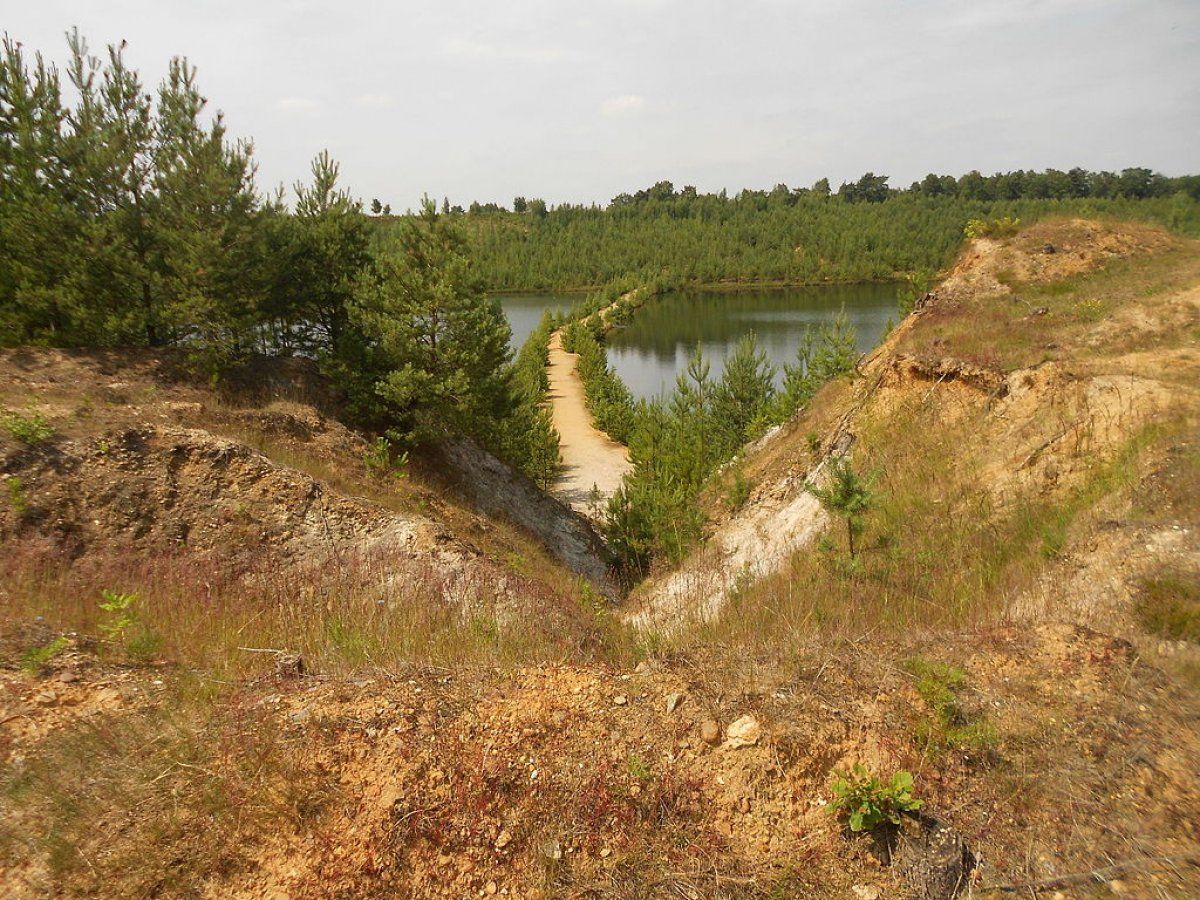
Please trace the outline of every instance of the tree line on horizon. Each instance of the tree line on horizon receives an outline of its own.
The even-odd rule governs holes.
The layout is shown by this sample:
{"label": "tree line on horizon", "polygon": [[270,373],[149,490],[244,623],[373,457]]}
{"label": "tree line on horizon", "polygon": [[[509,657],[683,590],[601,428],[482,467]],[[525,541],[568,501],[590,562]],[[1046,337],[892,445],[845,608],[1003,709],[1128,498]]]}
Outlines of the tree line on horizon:
{"label": "tree line on horizon", "polygon": [[515,198],[512,212],[497,203],[473,203],[465,209],[443,200],[443,212],[463,217],[484,280],[494,290],[589,289],[631,272],[653,277],[666,270],[681,281],[693,283],[747,282],[810,283],[898,279],[911,272],[936,270],[950,260],[961,243],[964,225],[971,219],[1018,218],[1026,222],[1053,215],[1108,216],[1151,221],[1188,235],[1200,234],[1200,176],[1169,177],[1140,166],[1116,172],[1093,172],[1077,167],[1069,170],[1017,171],[984,176],[975,170],[959,177],[931,173],[904,190],[890,187],[887,176],[868,173],[833,190],[825,177],[806,189],[779,184],[770,190],[700,193],[692,185],[677,189],[670,180],[615,197],[606,205],[558,204]]}
{"label": "tree line on horizon", "polygon": [[125,45],[110,46],[103,58],[92,55],[76,30],[68,35],[67,81],[77,99],[66,105],[59,70],[38,55],[30,61],[10,36],[0,44],[0,346],[129,347],[177,348],[214,379],[252,354],[310,356],[344,396],[353,422],[406,443],[469,435],[543,482],[557,458],[557,440],[544,413],[520,386],[509,346],[511,331],[498,302],[487,297],[461,227],[428,200],[398,228],[379,234],[357,199],[339,186],[339,165],[324,151],[313,161],[311,182],[295,185],[296,204],[288,210],[281,191],[265,197],[257,188],[252,145],[229,139],[221,114],[209,115],[192,64],[176,57],[157,90],[149,91],[125,59]]}

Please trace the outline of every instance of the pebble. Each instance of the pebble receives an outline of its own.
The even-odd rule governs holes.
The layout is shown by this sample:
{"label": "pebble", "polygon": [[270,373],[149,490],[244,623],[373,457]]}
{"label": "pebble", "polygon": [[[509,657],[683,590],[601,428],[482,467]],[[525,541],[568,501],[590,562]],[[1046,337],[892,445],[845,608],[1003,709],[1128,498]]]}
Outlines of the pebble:
{"label": "pebble", "polygon": [[753,715],[744,715],[729,725],[726,732],[727,739],[724,745],[725,749],[736,749],[756,745],[761,735],[761,726]]}
{"label": "pebble", "polygon": [[77,672],[68,670],[61,672],[58,676],[58,681],[67,684],[78,681],[80,676]]}
{"label": "pebble", "polygon": [[668,714],[675,712],[679,707],[684,699],[684,694],[676,692],[668,695],[665,702],[665,709]]}
{"label": "pebble", "polygon": [[498,850],[502,850],[510,844],[512,839],[510,832],[506,829],[501,831],[495,843],[495,848]]}
{"label": "pebble", "polygon": [[603,858],[608,858],[612,852],[610,848],[604,847],[600,852],[600,856]]}
{"label": "pebble", "polygon": [[878,888],[872,885],[857,884],[852,887],[852,891],[856,898],[860,900],[877,900],[880,896],[880,892]]}
{"label": "pebble", "polygon": [[628,702],[628,698],[624,695],[617,695],[613,700],[614,705],[619,706],[625,706]]}
{"label": "pebble", "polygon": [[718,743],[720,739],[720,725],[713,719],[708,719],[701,724],[700,729],[700,735],[702,740],[709,745],[714,745]]}

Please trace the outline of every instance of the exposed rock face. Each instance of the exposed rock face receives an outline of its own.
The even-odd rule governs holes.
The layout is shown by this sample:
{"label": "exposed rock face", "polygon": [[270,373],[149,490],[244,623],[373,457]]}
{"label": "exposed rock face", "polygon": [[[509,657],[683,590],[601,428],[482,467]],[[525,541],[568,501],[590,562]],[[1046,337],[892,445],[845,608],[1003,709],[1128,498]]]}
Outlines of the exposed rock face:
{"label": "exposed rock face", "polygon": [[485,514],[507,518],[536,535],[553,555],[573,571],[594,583],[611,599],[617,596],[618,588],[607,560],[608,554],[603,542],[590,522],[583,516],[541,490],[528,478],[468,441],[447,443],[441,453],[454,477],[456,486]]}
{"label": "exposed rock face", "polygon": [[354,546],[363,549],[381,545],[431,557],[440,566],[459,566],[478,556],[477,550],[455,539],[439,524],[419,516],[401,516],[362,499],[341,496],[302,472],[277,464],[251,448],[200,429],[146,425],[89,442],[66,441],[52,446],[20,449],[0,460],[4,473],[20,477],[31,503],[28,517],[41,528],[86,546],[96,543],[137,542],[148,547],[268,553],[284,558],[325,556]]}

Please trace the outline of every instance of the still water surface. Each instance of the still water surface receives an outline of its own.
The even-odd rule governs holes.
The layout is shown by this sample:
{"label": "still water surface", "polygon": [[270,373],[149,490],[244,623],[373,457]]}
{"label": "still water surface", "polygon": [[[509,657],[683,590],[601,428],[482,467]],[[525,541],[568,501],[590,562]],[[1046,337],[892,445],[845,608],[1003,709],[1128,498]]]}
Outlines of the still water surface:
{"label": "still water surface", "polygon": [[[608,336],[608,360],[636,397],[650,398],[670,390],[699,343],[714,378],[721,376],[724,359],[746,333],[753,332],[781,380],[783,363],[794,363],[798,346],[806,330],[832,320],[843,308],[855,329],[859,351],[865,352],[877,345],[890,321],[896,318],[896,284],[854,284],[777,289],[687,290],[656,299],[636,313],[629,325]],[[513,328],[515,347],[519,345],[538,323],[544,308],[568,310],[579,294],[506,295],[500,300]]]}
{"label": "still water surface", "polygon": [[779,289],[699,290],[678,292],[657,300],[638,311],[627,327],[608,335],[608,360],[636,397],[649,398],[670,390],[698,344],[711,366],[712,378],[720,377],[724,359],[746,333],[754,332],[759,347],[777,371],[777,383],[782,382],[782,364],[795,362],[797,349],[806,330],[833,320],[842,308],[855,329],[859,352],[869,351],[880,341],[889,320],[896,318],[896,286],[892,284],[853,284]]}
{"label": "still water surface", "polygon": [[495,296],[500,302],[512,330],[511,347],[517,351],[539,323],[544,311],[548,309],[552,312],[566,312],[579,300],[587,296],[582,293],[531,293],[527,294],[499,294]]}

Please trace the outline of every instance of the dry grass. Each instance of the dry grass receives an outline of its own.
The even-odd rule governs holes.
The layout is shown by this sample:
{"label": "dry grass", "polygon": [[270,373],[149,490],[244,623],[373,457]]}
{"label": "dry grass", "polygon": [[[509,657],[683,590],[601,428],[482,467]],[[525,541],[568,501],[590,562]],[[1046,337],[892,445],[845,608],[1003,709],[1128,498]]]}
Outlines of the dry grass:
{"label": "dry grass", "polygon": [[933,305],[899,348],[905,352],[941,356],[951,347],[954,357],[981,367],[1008,372],[1055,360],[1083,361],[1101,351],[1106,354],[1182,345],[1197,339],[1197,327],[1141,333],[1132,331],[1109,336],[1100,347],[1091,340],[1099,323],[1121,310],[1185,288],[1200,280],[1200,257],[1196,242],[1183,242],[1152,254],[1111,260],[1103,268],[1050,282],[1022,282],[1001,272],[999,280],[1011,287],[1011,292],[982,297],[965,304]]}
{"label": "dry grass", "polygon": [[1200,574],[1192,572],[1165,572],[1155,577],[1143,579],[1140,585],[1137,612],[1144,627],[1152,634],[1172,640],[1182,640],[1200,643]]}
{"label": "dry grass", "polygon": [[[569,659],[622,660],[634,652],[632,641],[608,613],[605,605],[578,584],[570,594],[558,594],[536,583],[513,577],[511,598],[500,584],[450,584],[431,569],[416,569],[410,561],[384,553],[336,557],[316,565],[230,571],[223,558],[190,554],[148,556],[119,552],[72,561],[61,550],[45,540],[10,541],[0,565],[4,614],[0,630],[10,635],[39,618],[54,631],[77,633],[99,640],[105,656],[116,660],[175,663],[225,678],[237,678],[270,669],[272,657],[238,649],[244,647],[298,651],[314,671],[340,674],[373,669],[393,669],[414,663],[441,665],[500,665]],[[112,619],[99,608],[102,590],[136,594],[137,624],[118,639],[106,636],[102,626]],[[30,648],[18,643],[10,646],[13,656]]]}
{"label": "dry grass", "polygon": [[0,859],[12,864],[25,860],[42,860],[51,885],[70,885],[73,896],[198,896],[205,878],[227,877],[252,861],[248,848],[265,838],[273,821],[312,822],[335,796],[337,786],[303,767],[303,758],[267,720],[268,709],[246,703],[238,693],[215,694],[210,681],[172,680],[170,696],[133,713],[107,712],[91,716],[62,731],[19,766],[9,766],[0,777],[0,789],[9,808],[21,814],[0,819]]}
{"label": "dry grass", "polygon": [[1023,496],[1001,505],[961,450],[972,429],[971,421],[960,424],[961,432],[947,429],[933,408],[915,400],[864,425],[855,452],[855,468],[875,477],[876,508],[867,515],[858,558],[849,559],[840,525],[834,527],[816,552],[807,549],[795,555],[788,570],[735,593],[723,614],[711,624],[696,626],[683,644],[716,642],[763,650],[773,646],[803,646],[817,639],[859,639],[883,633],[921,633],[986,626],[1007,620],[1012,602],[1032,587],[1068,544],[1075,519],[1110,494],[1128,490],[1136,483],[1144,455],[1159,433],[1148,429],[1129,442],[1110,464],[1096,466],[1084,483],[1062,500]]}

